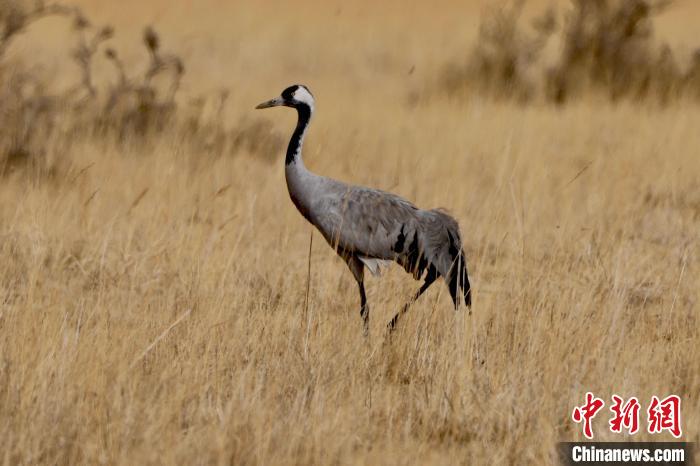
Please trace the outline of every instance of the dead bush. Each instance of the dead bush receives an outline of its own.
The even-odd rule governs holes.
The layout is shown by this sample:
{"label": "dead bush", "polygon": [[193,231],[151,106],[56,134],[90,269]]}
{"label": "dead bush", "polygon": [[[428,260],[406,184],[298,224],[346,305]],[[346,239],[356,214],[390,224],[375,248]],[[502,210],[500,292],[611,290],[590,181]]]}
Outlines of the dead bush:
{"label": "dead bush", "polygon": [[[116,31],[109,25],[95,26],[79,8],[18,0],[0,0],[0,139],[0,174],[6,174],[24,167],[35,167],[39,173],[56,173],[50,160],[61,160],[52,153],[65,150],[71,143],[89,138],[123,146],[152,144],[166,130],[171,140],[188,151],[229,154],[242,147],[250,151],[264,151],[269,154],[277,148],[281,141],[259,122],[242,121],[234,128],[226,128],[223,117],[224,105],[228,98],[228,92],[224,91],[215,96],[202,96],[191,99],[194,105],[182,105],[178,95],[185,68],[183,59],[178,55],[164,50],[160,36],[150,25],[144,29],[142,40],[149,62],[144,71],[132,71],[121,59],[118,51],[108,43]],[[48,83],[21,62],[4,60],[5,52],[17,36],[42,19],[50,16],[59,16],[70,22],[75,39],[70,55],[80,70],[78,83],[58,95],[49,91]],[[104,56],[113,68],[114,82],[109,86],[97,86],[93,75],[94,61],[98,56]],[[219,110],[207,117],[202,110],[205,101],[212,102]],[[264,141],[255,143],[255,139],[264,133]]]}
{"label": "dead bush", "polygon": [[[612,101],[623,99],[651,100],[664,104],[686,97],[698,98],[700,91],[698,84],[699,53],[686,70],[682,69],[669,45],[653,40],[653,18],[671,5],[671,1],[623,0],[571,0],[571,5],[559,21],[555,11],[551,8],[527,25],[523,19],[522,11],[524,2],[520,0],[498,9],[493,9],[484,19],[479,31],[478,40],[464,64],[457,62],[448,66],[443,75],[443,87],[450,95],[476,93],[493,97],[528,101],[538,98],[560,104],[587,93],[599,94]],[[545,61],[543,52],[548,42],[555,38],[561,43],[554,61]]]}

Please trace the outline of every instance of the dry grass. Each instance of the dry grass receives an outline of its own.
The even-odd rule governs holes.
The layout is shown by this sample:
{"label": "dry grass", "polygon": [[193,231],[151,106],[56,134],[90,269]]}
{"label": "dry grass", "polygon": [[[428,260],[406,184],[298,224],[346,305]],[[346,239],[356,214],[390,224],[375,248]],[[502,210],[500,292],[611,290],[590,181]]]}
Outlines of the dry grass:
{"label": "dry grass", "polygon": [[[117,145],[100,139],[47,141],[55,172],[51,177],[28,166],[8,172],[0,183],[0,455],[6,464],[553,464],[556,441],[581,439],[580,427],[570,421],[571,410],[589,389],[604,398],[677,394],[683,398],[684,440],[700,442],[699,270],[700,192],[700,109],[682,101],[664,108],[628,103],[614,106],[591,97],[560,108],[495,103],[475,98],[465,101],[408,98],[427,94],[443,65],[468,43],[476,28],[478,5],[405,8],[403,1],[379,6],[219,4],[213,1],[205,5],[86,3],[87,14],[116,26],[115,44],[128,67],[142,65],[139,31],[152,21],[186,61],[181,98],[227,87],[232,90],[225,118],[231,126],[241,121],[270,122],[283,136],[293,127],[293,113],[282,110],[253,113],[252,107],[294,81],[308,83],[318,99],[318,113],[307,142],[306,164],[316,172],[397,192],[426,207],[447,206],[461,223],[475,288],[473,314],[452,312],[444,285],[435,286],[412,309],[391,344],[384,344],[383,325],[418,285],[396,267],[380,280],[370,279],[371,337],[362,338],[357,291],[350,274],[318,234],[314,236],[308,316],[303,319],[310,228],[292,206],[285,189],[281,155],[272,164],[244,143],[230,153],[192,150],[168,127],[146,145]],[[696,23],[691,15],[678,14],[678,38]],[[603,416],[596,418],[597,439],[613,440]],[[51,22],[39,28],[48,37],[55,32]],[[145,19],[128,35],[134,15]],[[7,53],[21,55],[24,46],[19,42]]]}

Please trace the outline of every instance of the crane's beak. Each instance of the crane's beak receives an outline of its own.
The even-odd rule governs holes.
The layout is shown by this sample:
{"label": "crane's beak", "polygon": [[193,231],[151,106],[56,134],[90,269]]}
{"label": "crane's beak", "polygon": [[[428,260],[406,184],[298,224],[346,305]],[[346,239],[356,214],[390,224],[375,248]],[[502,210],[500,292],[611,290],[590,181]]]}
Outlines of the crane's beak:
{"label": "crane's beak", "polygon": [[272,107],[285,105],[284,101],[281,97],[277,97],[277,98],[272,99],[262,103],[257,106],[256,105],[256,109],[262,109]]}

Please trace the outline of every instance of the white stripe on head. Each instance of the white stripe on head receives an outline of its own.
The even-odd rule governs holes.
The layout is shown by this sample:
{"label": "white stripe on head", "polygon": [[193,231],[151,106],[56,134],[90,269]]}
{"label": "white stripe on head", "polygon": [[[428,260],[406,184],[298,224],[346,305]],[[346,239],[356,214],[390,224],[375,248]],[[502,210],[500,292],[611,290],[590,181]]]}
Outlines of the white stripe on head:
{"label": "white stripe on head", "polygon": [[294,100],[306,104],[313,109],[314,107],[314,98],[306,87],[301,84],[295,91],[293,95]]}

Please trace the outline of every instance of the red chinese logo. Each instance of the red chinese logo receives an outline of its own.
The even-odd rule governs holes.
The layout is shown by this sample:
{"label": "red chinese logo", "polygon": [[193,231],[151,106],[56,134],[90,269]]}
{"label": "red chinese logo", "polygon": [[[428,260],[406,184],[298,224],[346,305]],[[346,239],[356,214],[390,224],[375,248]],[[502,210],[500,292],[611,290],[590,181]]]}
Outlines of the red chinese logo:
{"label": "red chinese logo", "polygon": [[[647,431],[651,434],[661,433],[666,430],[676,438],[680,438],[682,434],[681,425],[681,398],[673,394],[661,400],[657,396],[653,396],[647,410]],[[611,433],[622,433],[624,429],[632,436],[639,431],[640,402],[635,396],[625,400],[617,395],[613,395],[610,410],[613,415],[608,422]],[[575,407],[572,413],[572,420],[577,423],[583,423],[583,435],[589,439],[593,439],[593,419],[600,410],[605,406],[605,402],[588,391],[583,405]]]}
{"label": "red chinese logo", "polygon": [[601,398],[596,398],[591,392],[587,392],[586,397],[586,402],[584,405],[575,407],[572,414],[573,420],[577,423],[584,422],[583,431],[584,435],[589,439],[593,439],[592,426],[592,420],[600,409],[604,406],[604,402]]}
{"label": "red chinese logo", "polygon": [[681,418],[680,409],[681,401],[679,397],[675,395],[671,395],[660,401],[657,396],[653,396],[648,411],[648,433],[659,433],[667,429],[675,438],[681,437]]}
{"label": "red chinese logo", "polygon": [[612,399],[614,403],[610,410],[614,413],[614,417],[609,422],[611,432],[617,433],[621,433],[623,427],[628,430],[629,434],[635,434],[639,428],[639,413],[640,405],[638,399],[635,397],[631,397],[627,402],[623,404],[623,399],[616,395],[612,395]]}

